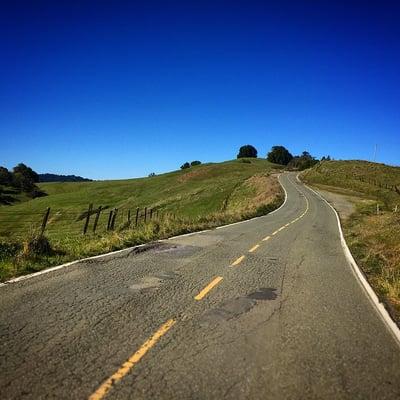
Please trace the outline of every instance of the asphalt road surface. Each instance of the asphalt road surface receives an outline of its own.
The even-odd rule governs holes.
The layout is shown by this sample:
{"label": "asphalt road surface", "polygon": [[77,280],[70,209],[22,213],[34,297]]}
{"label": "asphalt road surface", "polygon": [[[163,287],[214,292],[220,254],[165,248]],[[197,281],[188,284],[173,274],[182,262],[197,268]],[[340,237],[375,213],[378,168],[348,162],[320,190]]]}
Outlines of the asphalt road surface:
{"label": "asphalt road surface", "polygon": [[0,288],[0,395],[1,399],[348,399],[400,399],[400,348],[384,324],[351,271],[341,247],[336,219],[332,209],[312,192],[296,181],[294,173],[281,175],[281,181],[287,192],[287,202],[276,212],[264,217],[223,228],[173,239],[99,259],[83,262]]}

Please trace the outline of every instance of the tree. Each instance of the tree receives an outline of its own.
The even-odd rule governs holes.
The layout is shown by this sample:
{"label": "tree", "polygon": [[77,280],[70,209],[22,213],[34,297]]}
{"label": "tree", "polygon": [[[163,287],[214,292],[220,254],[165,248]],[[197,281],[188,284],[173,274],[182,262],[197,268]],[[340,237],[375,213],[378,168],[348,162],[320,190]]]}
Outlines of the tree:
{"label": "tree", "polygon": [[[287,166],[294,169],[303,170],[307,168],[309,168],[318,163],[318,160],[313,157],[309,152],[305,151],[303,151],[301,155],[293,157],[291,161],[289,162]],[[322,157],[321,161],[326,158]]]}
{"label": "tree", "polygon": [[34,183],[40,182],[39,181],[39,175],[29,167],[22,163],[20,163],[12,169],[14,174],[19,173],[21,174],[28,179],[29,179]]}
{"label": "tree", "polygon": [[183,169],[187,169],[190,168],[190,164],[187,162],[186,162],[180,167],[183,171]]}
{"label": "tree", "polygon": [[153,172],[152,172],[147,176],[149,177],[153,177],[157,175]]}
{"label": "tree", "polygon": [[201,161],[196,160],[194,161],[193,161],[189,164],[192,166],[196,166],[201,164]]}
{"label": "tree", "polygon": [[13,175],[13,180],[12,185],[16,188],[20,189],[21,191],[28,192],[32,191],[36,186],[32,179],[29,177],[20,172],[14,172]]}
{"label": "tree", "polygon": [[240,158],[250,157],[251,158],[257,158],[257,155],[258,153],[255,147],[251,145],[245,145],[241,147],[240,146],[239,152],[237,156],[238,160]]}
{"label": "tree", "polygon": [[267,155],[267,160],[273,163],[283,165],[287,165],[293,158],[292,154],[284,147],[282,146],[273,146],[271,150]]}
{"label": "tree", "polygon": [[3,185],[7,186],[11,184],[12,182],[12,175],[8,170],[7,168],[0,166],[0,184]]}

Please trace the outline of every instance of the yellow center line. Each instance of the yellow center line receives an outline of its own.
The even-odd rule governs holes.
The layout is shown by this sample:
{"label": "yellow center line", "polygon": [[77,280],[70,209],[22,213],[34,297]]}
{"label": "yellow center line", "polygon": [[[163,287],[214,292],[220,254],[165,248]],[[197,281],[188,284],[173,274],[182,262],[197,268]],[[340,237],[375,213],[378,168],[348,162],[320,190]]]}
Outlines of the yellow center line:
{"label": "yellow center line", "polygon": [[272,236],[276,235],[279,231],[280,230],[277,230],[273,232],[271,236]]}
{"label": "yellow center line", "polygon": [[235,266],[239,264],[244,260],[245,256],[243,255],[241,256],[232,263],[231,266]]}
{"label": "yellow center line", "polygon": [[271,236],[267,236],[263,239],[261,240],[265,241],[269,241],[267,240],[271,239]]}
{"label": "yellow center line", "polygon": [[278,232],[283,230],[284,228],[285,230],[285,226],[283,226],[279,228],[278,231]]}
{"label": "yellow center line", "polygon": [[165,323],[154,333],[152,337],[147,340],[119,369],[110,377],[102,383],[94,393],[90,395],[89,400],[99,400],[103,398],[111,389],[114,384],[122,379],[140,360],[159,340],[162,336],[166,334],[171,327],[177,322],[171,318]]}
{"label": "yellow center line", "polygon": [[202,290],[201,290],[199,294],[194,297],[196,301],[197,300],[200,300],[206,296],[209,291],[210,291],[223,280],[223,277],[219,276],[212,281]]}
{"label": "yellow center line", "polygon": [[258,244],[257,244],[254,246],[250,249],[249,248],[249,252],[253,252],[258,248],[261,246]]}

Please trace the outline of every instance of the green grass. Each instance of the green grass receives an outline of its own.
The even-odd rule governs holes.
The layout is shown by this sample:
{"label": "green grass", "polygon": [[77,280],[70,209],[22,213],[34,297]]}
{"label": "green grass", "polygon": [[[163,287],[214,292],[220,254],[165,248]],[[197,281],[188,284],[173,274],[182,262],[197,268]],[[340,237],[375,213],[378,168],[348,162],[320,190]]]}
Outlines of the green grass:
{"label": "green grass", "polygon": [[[193,231],[239,220],[268,212],[279,204],[280,188],[276,181],[269,176],[272,171],[277,171],[280,167],[261,159],[251,159],[249,164],[238,160],[203,165],[147,178],[106,181],[59,183],[41,183],[39,187],[49,195],[9,206],[0,206],[0,280],[73,259],[118,249],[171,235]],[[49,222],[45,231],[55,251],[51,254],[28,258],[20,256],[23,252],[23,246],[39,227],[43,214],[47,207],[51,209]],[[159,209],[162,221],[155,220],[145,226],[142,222],[136,229],[124,229],[127,219],[128,209],[133,217],[138,206],[142,211],[144,207]],[[80,218],[87,209],[89,203],[93,203],[94,207],[103,206],[109,207],[101,214],[96,234],[92,233],[93,216],[90,223],[89,232],[86,236],[82,235],[84,220]],[[119,208],[115,232],[106,232],[109,209]]]}
{"label": "green grass", "polygon": [[[342,222],[346,240],[353,255],[366,275],[370,283],[395,320],[400,324],[400,194],[396,192],[394,185],[400,190],[400,167],[395,167],[363,161],[330,161],[321,163],[302,174],[302,179],[308,183],[329,190],[349,194],[356,195],[360,198],[356,205],[356,210],[350,217]],[[377,216],[376,203],[380,205],[380,212]],[[393,211],[397,204],[399,212]]]}
{"label": "green grass", "polygon": [[351,160],[347,161],[325,161],[319,164],[302,174],[303,178],[310,183],[326,185],[349,190],[360,193],[380,202],[387,208],[394,207],[397,203],[400,208],[400,194],[394,190],[395,185],[400,192],[400,168],[365,161]]}

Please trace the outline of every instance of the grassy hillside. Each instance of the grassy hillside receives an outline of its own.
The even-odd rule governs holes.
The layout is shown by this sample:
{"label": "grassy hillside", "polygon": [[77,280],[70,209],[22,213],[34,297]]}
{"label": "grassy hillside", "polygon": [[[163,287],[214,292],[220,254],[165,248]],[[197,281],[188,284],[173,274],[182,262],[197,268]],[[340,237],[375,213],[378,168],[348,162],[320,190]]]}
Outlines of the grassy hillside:
{"label": "grassy hillside", "polygon": [[364,161],[325,161],[308,170],[304,176],[305,179],[311,182],[354,191],[380,201],[386,207],[392,207],[400,203],[400,167],[394,167],[381,164]]}
{"label": "grassy hillside", "polygon": [[[5,279],[11,276],[77,257],[91,255],[158,238],[235,221],[268,212],[278,204],[281,190],[275,178],[270,177],[272,172],[277,172],[280,167],[261,159],[238,160],[212,164],[205,164],[153,177],[125,180],[86,182],[42,183],[39,187],[49,195],[10,206],[0,206],[0,247],[0,279]],[[25,252],[21,245],[28,242],[38,228],[47,207],[51,209],[46,234],[55,252],[35,259],[19,256]],[[144,225],[142,216],[141,222],[137,228],[127,229],[128,211],[134,219],[137,206],[143,212],[144,207],[158,211],[158,218]],[[106,208],[100,215],[96,234],[92,233],[94,216],[91,217],[88,234],[83,236],[84,215],[89,203],[93,203],[94,208],[101,206]],[[107,233],[106,228],[110,210],[118,208],[115,231]]]}
{"label": "grassy hillside", "polygon": [[[342,221],[346,240],[354,257],[362,268],[371,284],[380,297],[386,304],[393,317],[400,323],[400,167],[393,167],[382,164],[360,161],[330,161],[321,163],[303,174],[303,180],[319,187],[344,194],[356,195],[359,199],[356,203],[356,210],[349,219]],[[379,212],[377,215],[377,204],[379,204]]]}

